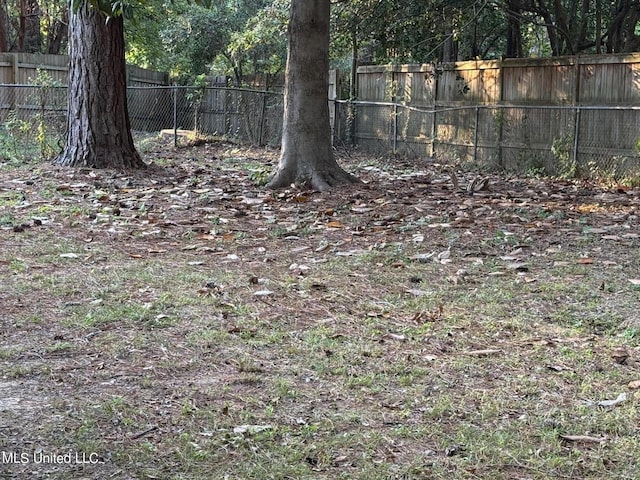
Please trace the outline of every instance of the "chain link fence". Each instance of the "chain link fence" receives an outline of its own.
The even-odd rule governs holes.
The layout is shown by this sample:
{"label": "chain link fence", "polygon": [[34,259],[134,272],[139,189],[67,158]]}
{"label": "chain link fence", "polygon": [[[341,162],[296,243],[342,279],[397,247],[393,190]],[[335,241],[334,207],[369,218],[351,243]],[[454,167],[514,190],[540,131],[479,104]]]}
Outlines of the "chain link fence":
{"label": "chain link fence", "polygon": [[246,143],[258,145],[279,145],[282,131],[283,94],[256,90],[216,87],[196,87],[168,86],[166,87],[128,87],[128,104],[132,130],[146,132],[168,131],[169,136],[173,133],[175,142],[179,142],[181,138],[198,135],[223,137]]}
{"label": "chain link fence", "polygon": [[[279,145],[282,131],[283,94],[255,90],[211,87],[160,86],[156,87],[127,87],[130,122],[136,139],[136,133],[160,133],[164,136],[172,138],[175,145],[187,143],[201,136],[213,136],[256,145]],[[23,161],[50,159],[62,149],[66,133],[67,88],[63,86],[13,85],[0,85],[0,161],[11,159]]]}
{"label": "chain link fence", "polygon": [[432,157],[440,162],[479,170],[557,176],[566,178],[629,179],[640,179],[640,107],[626,106],[565,106],[487,105],[433,108],[422,108],[387,102],[364,102],[334,101],[334,137],[339,141],[352,142],[370,153],[383,155],[398,154],[414,157]]}
{"label": "chain link fence", "polygon": [[[392,103],[330,100],[334,146],[357,146],[364,151],[377,155],[400,154],[415,157],[429,157],[445,163],[481,170],[559,176],[568,178],[579,177],[617,179],[640,178],[640,107],[622,106],[549,106],[493,105],[466,106],[431,109]],[[128,87],[128,99],[131,124],[133,132],[161,133],[178,145],[202,136],[214,136],[248,144],[279,146],[282,132],[283,94],[255,90],[214,87],[161,86],[157,87]],[[66,86],[0,85],[0,159],[44,160],[52,157],[61,150],[65,138],[67,94]]]}

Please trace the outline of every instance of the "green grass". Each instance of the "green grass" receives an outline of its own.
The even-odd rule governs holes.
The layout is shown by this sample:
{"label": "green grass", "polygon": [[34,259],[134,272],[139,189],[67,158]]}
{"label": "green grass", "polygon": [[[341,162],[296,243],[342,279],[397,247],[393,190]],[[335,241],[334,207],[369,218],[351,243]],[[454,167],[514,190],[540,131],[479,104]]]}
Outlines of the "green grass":
{"label": "green grass", "polygon": [[[237,152],[216,171],[203,156],[181,166],[190,178],[129,176],[126,191],[117,186],[123,173],[76,173],[78,183],[97,180],[115,203],[133,206],[95,221],[87,213],[106,209],[85,192],[61,192],[55,186],[69,181],[43,168],[43,190],[26,190],[30,198],[49,201],[21,209],[12,196],[2,205],[3,231],[0,259],[3,341],[0,351],[0,394],[15,399],[21,410],[0,412],[1,424],[9,426],[5,446],[28,452],[35,434],[43,451],[97,453],[102,463],[77,468],[64,465],[46,472],[53,480],[118,478],[205,479],[515,479],[632,479],[637,475],[640,441],[636,392],[627,385],[637,379],[639,329],[633,321],[639,288],[628,282],[639,269],[638,239],[610,240],[604,249],[600,234],[583,232],[585,221],[570,201],[553,207],[554,228],[540,234],[532,222],[547,221],[551,209],[542,202],[513,206],[497,190],[495,198],[469,200],[497,211],[459,228],[428,227],[437,217],[453,218],[461,200],[446,190],[435,193],[434,216],[416,211],[411,203],[396,203],[401,187],[372,176],[374,189],[295,201],[293,193],[242,207],[240,192],[254,191],[257,180],[242,169],[242,159]],[[174,209],[169,191],[188,192],[194,183],[227,186],[232,193],[191,194],[190,209]],[[45,214],[51,222],[19,233],[8,228],[15,220]],[[197,230],[205,213],[211,219],[228,219],[216,234]],[[615,399],[623,392],[628,400],[610,408],[587,403]],[[508,269],[512,252],[527,264],[526,272]],[[589,227],[613,224],[610,217],[586,216]],[[423,205],[431,196],[406,190],[402,196]],[[563,435],[583,435],[604,441],[568,441]],[[437,254],[451,246],[451,263],[438,261]],[[343,227],[326,228],[326,209]],[[351,212],[351,204],[371,205],[371,212]],[[244,216],[228,216],[228,208],[244,209]],[[149,208],[143,216],[137,206],[143,198]],[[620,349],[628,354],[628,360],[618,362]],[[595,263],[578,262],[587,254]],[[29,169],[12,172],[18,178]],[[415,259],[431,252],[434,258]]]}

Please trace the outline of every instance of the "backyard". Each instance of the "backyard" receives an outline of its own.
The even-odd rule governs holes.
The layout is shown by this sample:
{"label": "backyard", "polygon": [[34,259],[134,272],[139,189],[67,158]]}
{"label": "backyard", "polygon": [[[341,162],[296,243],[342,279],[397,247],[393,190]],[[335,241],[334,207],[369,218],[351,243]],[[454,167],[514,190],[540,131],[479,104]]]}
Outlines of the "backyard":
{"label": "backyard", "polygon": [[171,142],[149,136],[137,144],[150,168],[134,172],[63,169],[42,161],[0,162],[0,477],[10,479],[512,479],[636,479],[639,468],[640,434],[640,189],[635,185],[497,175],[481,176],[430,161],[338,150],[339,162],[365,183],[324,194],[302,190],[269,191],[262,187],[278,160],[278,150],[199,141],[176,149]]}

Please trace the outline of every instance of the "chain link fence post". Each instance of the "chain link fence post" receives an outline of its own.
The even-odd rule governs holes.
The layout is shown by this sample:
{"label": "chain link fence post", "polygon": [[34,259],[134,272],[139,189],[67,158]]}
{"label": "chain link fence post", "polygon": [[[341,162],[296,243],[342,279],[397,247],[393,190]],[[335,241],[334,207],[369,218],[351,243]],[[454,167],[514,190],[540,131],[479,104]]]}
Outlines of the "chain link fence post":
{"label": "chain link fence post", "polygon": [[574,170],[578,165],[578,152],[580,136],[579,134],[580,130],[580,125],[581,111],[580,106],[577,106],[575,110],[575,118],[574,135],[573,156],[572,161]]}
{"label": "chain link fence post", "polygon": [[177,104],[177,85],[174,83],[172,90],[173,96],[173,125],[174,143],[174,147],[178,147],[178,128],[177,111],[178,113]]}
{"label": "chain link fence post", "polygon": [[473,162],[476,163],[477,161],[478,141],[479,119],[479,111],[480,107],[476,105],[475,110],[475,120],[474,131],[473,154]]}

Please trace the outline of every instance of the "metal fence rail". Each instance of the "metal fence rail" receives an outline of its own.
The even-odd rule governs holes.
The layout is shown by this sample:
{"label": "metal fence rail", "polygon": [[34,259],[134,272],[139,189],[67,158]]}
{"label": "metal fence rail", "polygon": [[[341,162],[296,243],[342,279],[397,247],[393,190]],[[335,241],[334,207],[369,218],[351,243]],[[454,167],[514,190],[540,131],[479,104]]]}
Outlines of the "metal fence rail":
{"label": "metal fence rail", "polygon": [[424,108],[388,102],[346,101],[334,101],[334,138],[346,141],[352,138],[359,147],[376,154],[404,154],[417,157],[433,157],[445,163],[461,164],[467,167],[521,173],[535,173],[565,177],[640,178],[640,107],[624,106],[484,105]]}
{"label": "metal fence rail", "polygon": [[[356,145],[364,151],[380,155],[395,154],[435,158],[444,163],[457,164],[476,169],[554,175],[569,177],[640,178],[640,107],[624,106],[567,106],[497,105],[447,106],[423,108],[398,103],[330,100],[334,145]],[[182,139],[182,130],[200,135],[223,137],[244,143],[279,146],[282,132],[283,94],[256,90],[216,87],[159,86],[155,87],[129,87],[127,91],[131,125],[134,132],[172,132],[177,145]],[[27,85],[0,85],[0,157],[47,158],[57,154],[64,140],[67,110],[67,87]]]}

